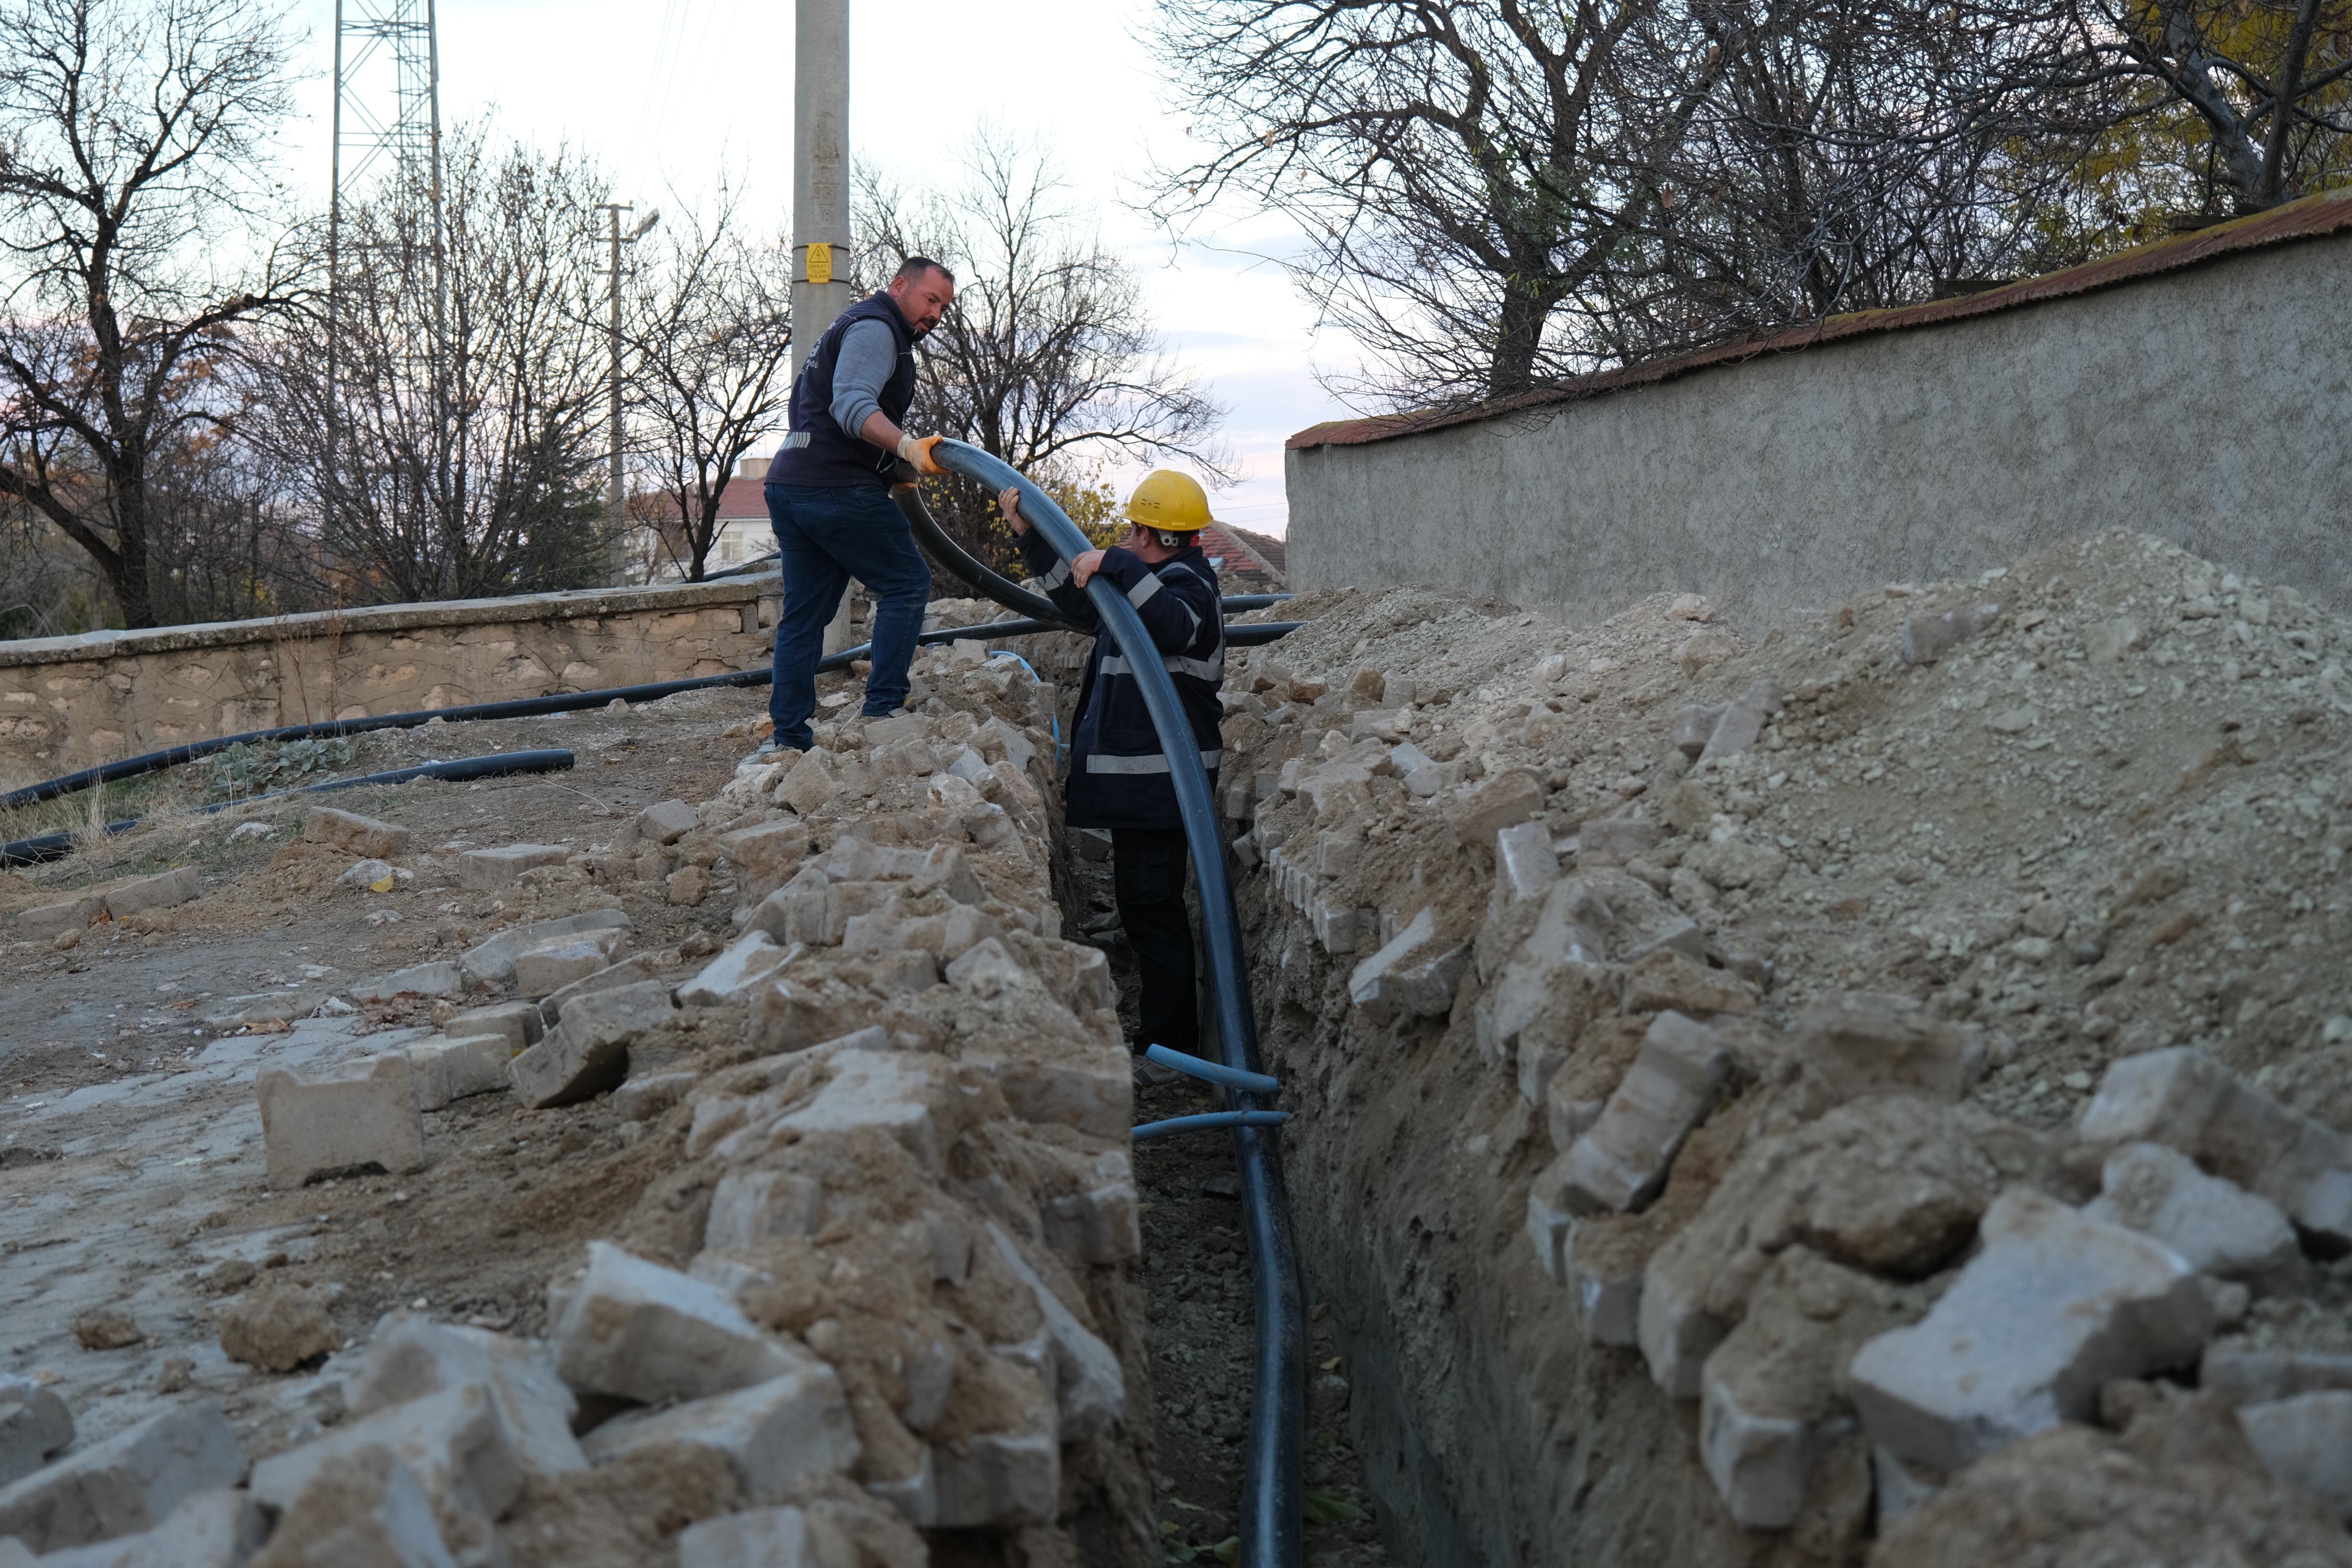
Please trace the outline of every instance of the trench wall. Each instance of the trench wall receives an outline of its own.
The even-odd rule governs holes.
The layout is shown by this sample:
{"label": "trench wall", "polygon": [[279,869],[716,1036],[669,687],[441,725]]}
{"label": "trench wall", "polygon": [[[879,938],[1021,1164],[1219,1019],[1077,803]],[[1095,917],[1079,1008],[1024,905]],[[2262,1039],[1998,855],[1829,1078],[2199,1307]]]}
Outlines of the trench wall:
{"label": "trench wall", "polygon": [[780,590],[773,575],[716,582],[383,606],[248,621],[0,642],[0,782],[12,785],[161,747],[262,728],[510,700],[716,674],[759,666],[769,655]]}
{"label": "trench wall", "polygon": [[1423,584],[1496,595],[1581,622],[1601,618],[1652,592],[1700,592],[1732,620],[1759,626],[1885,584],[1970,575],[2061,542],[2117,526],[2145,531],[2339,609],[2352,605],[2352,348],[2332,304],[2352,293],[2352,236],[2336,234],[2231,254],[2190,268],[1910,330],[1874,331],[1413,435],[1376,437],[1377,420],[1301,432],[1286,454],[1290,574],[1297,588]]}

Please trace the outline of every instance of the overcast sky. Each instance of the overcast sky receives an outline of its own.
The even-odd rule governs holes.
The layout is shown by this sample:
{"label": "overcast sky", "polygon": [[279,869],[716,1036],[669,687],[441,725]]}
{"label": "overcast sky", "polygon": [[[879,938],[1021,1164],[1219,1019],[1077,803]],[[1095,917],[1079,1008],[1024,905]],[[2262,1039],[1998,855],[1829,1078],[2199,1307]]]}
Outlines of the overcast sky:
{"label": "overcast sky", "polygon": [[[944,0],[853,0],[852,151],[911,181],[950,167],[957,147],[982,121],[1041,141],[1066,172],[1077,201],[1140,271],[1152,314],[1175,351],[1232,410],[1224,430],[1243,479],[1212,502],[1220,516],[1268,532],[1283,531],[1282,443],[1292,431],[1347,411],[1315,383],[1317,363],[1349,363],[1349,343],[1336,331],[1317,334],[1314,312],[1266,256],[1292,237],[1280,221],[1238,210],[1177,247],[1129,207],[1152,163],[1183,160],[1187,103],[1169,98],[1137,33],[1148,0],[1030,0],[990,5]],[[567,140],[612,171],[618,199],[659,206],[671,184],[688,195],[709,188],[722,163],[742,177],[750,205],[782,232],[789,226],[793,5],[783,0],[439,0],[438,16],[444,124],[491,112],[506,132],[543,145]],[[324,199],[334,0],[298,0],[312,75],[287,142],[290,175]]]}

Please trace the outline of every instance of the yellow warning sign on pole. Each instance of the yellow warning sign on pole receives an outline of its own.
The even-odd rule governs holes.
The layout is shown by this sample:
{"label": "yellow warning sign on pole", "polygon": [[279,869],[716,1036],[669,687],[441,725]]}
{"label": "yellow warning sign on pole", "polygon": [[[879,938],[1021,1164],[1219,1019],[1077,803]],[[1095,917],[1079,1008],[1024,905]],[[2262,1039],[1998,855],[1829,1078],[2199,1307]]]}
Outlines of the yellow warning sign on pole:
{"label": "yellow warning sign on pole", "polygon": [[812,242],[806,246],[806,280],[814,284],[830,284],[833,280],[833,247],[830,243]]}

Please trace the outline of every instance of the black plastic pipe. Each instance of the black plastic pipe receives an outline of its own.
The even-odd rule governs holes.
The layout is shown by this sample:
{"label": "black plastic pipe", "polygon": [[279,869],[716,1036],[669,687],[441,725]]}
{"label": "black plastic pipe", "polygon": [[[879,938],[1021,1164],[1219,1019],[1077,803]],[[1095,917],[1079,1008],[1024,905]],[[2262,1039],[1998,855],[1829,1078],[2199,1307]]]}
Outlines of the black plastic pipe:
{"label": "black plastic pipe", "polygon": [[[262,795],[213,804],[197,809],[193,815],[212,815],[303,795],[325,793],[374,784],[394,784],[423,777],[454,783],[524,773],[566,771],[574,767],[574,753],[564,749],[541,749],[427,763],[400,769],[306,785]],[[74,833],[64,831],[0,844],[0,868],[37,864],[62,859],[74,852]],[[107,822],[103,831],[111,837],[136,827],[142,819],[132,818]]]}
{"label": "black plastic pipe", "polygon": [[[1243,1497],[1240,1562],[1253,1568],[1297,1568],[1302,1544],[1302,1443],[1304,1418],[1304,1329],[1299,1281],[1274,1130],[1244,1124],[1233,1129],[1251,1262],[1256,1342],[1249,1450]],[[1262,1073],[1238,921],[1226,870],[1219,818],[1189,721],[1132,604],[1107,579],[1097,576],[1085,589],[1114,645],[1127,654],[1168,761],[1198,885],[1220,1053],[1227,1066],[1244,1072]],[[980,448],[949,438],[933,449],[937,462],[994,490],[1018,488],[1024,513],[1066,562],[1094,547],[1049,496],[1014,469]],[[1264,1110],[1254,1091],[1229,1087],[1224,1090],[1232,1111]]]}

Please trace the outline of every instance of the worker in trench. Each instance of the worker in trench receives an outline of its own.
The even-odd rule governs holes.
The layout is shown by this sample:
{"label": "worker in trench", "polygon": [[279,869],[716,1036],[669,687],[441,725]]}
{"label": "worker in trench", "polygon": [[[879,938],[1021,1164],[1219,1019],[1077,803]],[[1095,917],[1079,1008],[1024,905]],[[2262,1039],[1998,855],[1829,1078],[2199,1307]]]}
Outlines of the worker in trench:
{"label": "worker in trench", "polygon": [[1029,566],[1065,617],[1097,636],[1085,669],[1075,721],[1065,805],[1068,826],[1108,830],[1113,842],[1114,899],[1140,971],[1139,1050],[1152,1043],[1192,1054],[1198,1047],[1194,949],[1185,898],[1189,857],[1169,763],[1125,651],[1101,636],[1100,617],[1083,590],[1098,574],[1120,591],[1134,606],[1179,697],[1213,795],[1222,752],[1220,689],[1223,675],[1224,633],[1216,573],[1198,544],[1200,531],[1213,521],[1203,487],[1188,476],[1162,468],[1145,477],[1125,505],[1129,533],[1120,545],[1088,551],[1066,564],[1021,514],[1017,489],[1003,489],[999,503]]}

